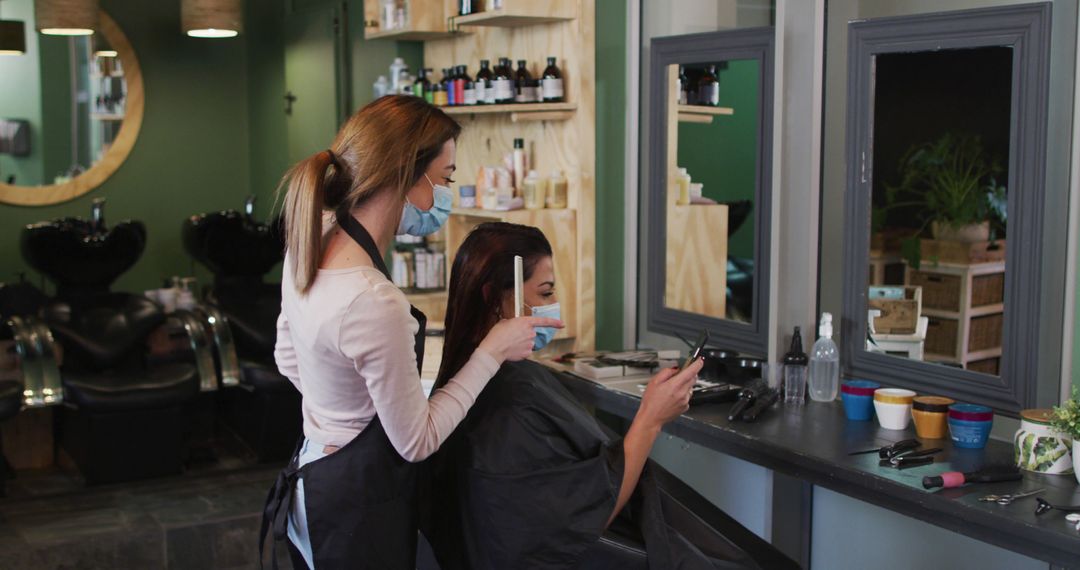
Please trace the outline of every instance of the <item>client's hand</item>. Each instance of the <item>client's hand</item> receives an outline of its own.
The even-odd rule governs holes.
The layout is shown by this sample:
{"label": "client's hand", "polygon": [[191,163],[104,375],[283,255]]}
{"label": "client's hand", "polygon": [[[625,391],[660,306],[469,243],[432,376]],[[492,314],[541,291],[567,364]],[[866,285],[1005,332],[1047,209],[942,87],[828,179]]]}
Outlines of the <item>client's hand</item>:
{"label": "client's hand", "polygon": [[536,334],[534,327],[564,328],[563,321],[555,319],[529,316],[502,320],[495,324],[478,347],[492,356],[500,362],[523,360],[532,354]]}
{"label": "client's hand", "polygon": [[686,369],[680,373],[674,368],[663,369],[653,376],[647,386],[637,415],[651,427],[658,428],[682,414],[688,409],[691,392],[698,373],[703,368],[703,359],[699,358]]}

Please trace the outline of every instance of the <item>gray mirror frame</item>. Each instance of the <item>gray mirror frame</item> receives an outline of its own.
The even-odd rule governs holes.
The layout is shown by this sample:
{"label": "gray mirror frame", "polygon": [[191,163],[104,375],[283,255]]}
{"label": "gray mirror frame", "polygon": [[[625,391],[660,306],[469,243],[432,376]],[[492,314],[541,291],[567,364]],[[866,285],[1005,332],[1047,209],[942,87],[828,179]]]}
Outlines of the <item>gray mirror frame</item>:
{"label": "gray mirror frame", "polygon": [[[1047,121],[1049,82],[1051,7],[1049,3],[875,19],[850,23],[848,61],[847,167],[844,224],[844,252],[845,268],[842,329],[844,369],[849,376],[864,377],[926,393],[941,394],[968,402],[979,403],[1012,415],[1035,404],[1038,384],[1032,373],[1038,363],[1039,329],[1041,298],[1042,221],[1044,217]],[[1006,254],[1005,305],[1002,354],[998,377],[865,351],[872,166],[873,116],[873,59],[877,54],[997,46],[1013,47],[1013,80],[1008,189],[1009,243]]]}
{"label": "gray mirror frame", "polygon": [[[774,42],[775,27],[761,27],[658,38],[651,40],[650,85],[651,106],[649,116],[652,133],[649,150],[650,172],[645,191],[649,218],[646,251],[651,269],[647,279],[647,298],[646,322],[649,330],[662,334],[678,333],[690,338],[696,337],[703,328],[709,330],[713,345],[761,356],[768,355],[768,341],[772,184]],[[704,63],[738,59],[757,59],[760,63],[760,89],[758,154],[755,197],[754,291],[752,323],[744,323],[667,308],[664,303],[664,290],[666,279],[666,232],[667,128],[659,128],[667,119],[668,92],[666,69],[668,65]]]}

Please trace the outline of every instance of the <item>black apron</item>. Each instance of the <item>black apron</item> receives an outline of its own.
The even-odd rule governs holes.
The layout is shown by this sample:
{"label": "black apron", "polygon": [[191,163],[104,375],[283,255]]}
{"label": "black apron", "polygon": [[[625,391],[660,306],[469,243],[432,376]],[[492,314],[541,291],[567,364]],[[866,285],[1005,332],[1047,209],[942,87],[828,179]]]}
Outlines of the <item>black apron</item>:
{"label": "black apron", "polygon": [[[281,472],[266,501],[260,535],[260,567],[267,533],[271,529],[275,544],[271,551],[276,569],[276,541],[287,539],[287,523],[297,479],[305,480],[305,506],[314,565],[318,568],[343,568],[414,569],[417,545],[418,517],[416,497],[418,466],[403,459],[390,443],[379,418],[375,416],[367,427],[344,447],[329,455],[298,467],[302,436],[288,467]],[[390,279],[390,274],[370,234],[351,215],[338,212],[337,222],[369,255],[377,268]],[[410,313],[420,323],[414,346],[419,373],[423,360],[426,316],[414,306]]]}

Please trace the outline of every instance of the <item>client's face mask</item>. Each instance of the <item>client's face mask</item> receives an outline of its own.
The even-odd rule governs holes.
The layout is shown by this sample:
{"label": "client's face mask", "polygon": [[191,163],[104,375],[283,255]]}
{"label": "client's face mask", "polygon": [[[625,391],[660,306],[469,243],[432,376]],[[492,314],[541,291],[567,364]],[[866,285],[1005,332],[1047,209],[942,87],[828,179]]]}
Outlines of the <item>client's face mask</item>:
{"label": "client's face mask", "polygon": [[425,176],[433,189],[433,207],[425,212],[406,200],[402,217],[398,227],[396,235],[410,235],[420,237],[429,235],[439,230],[446,222],[451,211],[453,197],[451,189],[443,185],[434,185],[425,173]]}
{"label": "client's face mask", "polygon": [[[533,350],[536,351],[543,349],[552,339],[556,333],[556,329],[551,327],[534,327],[536,334]],[[532,316],[557,319],[561,320],[561,311],[559,303],[554,304],[530,307]]]}

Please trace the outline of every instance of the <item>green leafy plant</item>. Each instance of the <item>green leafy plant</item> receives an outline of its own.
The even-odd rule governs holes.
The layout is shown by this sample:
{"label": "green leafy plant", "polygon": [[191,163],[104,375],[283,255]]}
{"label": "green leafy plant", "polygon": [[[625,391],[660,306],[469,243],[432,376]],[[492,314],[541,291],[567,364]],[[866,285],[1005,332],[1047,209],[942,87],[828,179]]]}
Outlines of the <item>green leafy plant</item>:
{"label": "green leafy plant", "polygon": [[1064,401],[1061,406],[1055,406],[1053,414],[1050,421],[1052,427],[1075,440],[1080,438],[1080,390],[1074,387],[1071,399]]}
{"label": "green leafy plant", "polygon": [[986,154],[980,137],[949,132],[936,140],[912,145],[899,161],[901,179],[898,184],[886,184],[885,205],[872,213],[872,227],[882,227],[888,211],[901,208],[914,209],[916,222],[920,224],[911,237],[902,242],[901,253],[913,267],[918,268],[921,263],[920,237],[931,223],[957,228],[994,220],[1004,227],[1007,217],[1007,190],[995,178],[1001,174],[1000,165]]}

